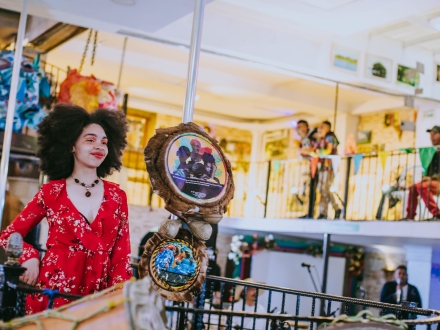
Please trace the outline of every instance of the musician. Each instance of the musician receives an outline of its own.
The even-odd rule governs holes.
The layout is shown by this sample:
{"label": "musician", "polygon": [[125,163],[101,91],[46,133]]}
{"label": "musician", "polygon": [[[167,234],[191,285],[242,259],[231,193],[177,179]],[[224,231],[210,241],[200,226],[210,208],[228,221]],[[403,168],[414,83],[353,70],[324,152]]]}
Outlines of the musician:
{"label": "musician", "polygon": [[394,275],[395,280],[390,282],[385,283],[381,293],[380,301],[382,302],[394,304],[400,304],[405,301],[408,302],[417,303],[417,307],[421,308],[422,304],[420,295],[416,287],[408,283],[407,267],[403,265],[396,268]]}
{"label": "musician", "polygon": [[[49,227],[46,254],[40,262],[38,250],[25,243],[23,253],[19,261],[27,269],[21,280],[40,289],[55,289],[63,293],[86,295],[94,293],[129,279],[133,275],[129,259],[130,249],[127,200],[125,192],[115,184],[103,180],[109,173],[122,167],[121,156],[126,144],[127,123],[122,112],[99,109],[90,113],[78,106],[63,104],[58,104],[39,125],[37,155],[40,159],[40,170],[49,177],[50,182],[42,186],[40,190],[17,217],[0,236],[0,245],[5,247],[9,236],[15,231],[24,236],[46,216]],[[26,306],[27,315],[47,309],[47,297],[39,294],[27,295]],[[57,297],[54,301],[54,309],[69,301]]]}

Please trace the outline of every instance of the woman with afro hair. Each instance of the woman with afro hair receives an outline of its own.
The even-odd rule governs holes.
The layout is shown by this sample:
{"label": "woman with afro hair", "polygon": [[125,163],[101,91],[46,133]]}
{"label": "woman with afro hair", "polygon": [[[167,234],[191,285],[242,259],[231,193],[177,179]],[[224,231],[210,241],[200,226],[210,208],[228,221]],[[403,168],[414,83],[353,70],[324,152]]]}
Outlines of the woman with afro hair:
{"label": "woman with afro hair", "polygon": [[[37,155],[40,159],[40,170],[50,178],[50,183],[42,185],[41,189],[11,224],[0,236],[0,245],[5,247],[9,236],[16,231],[23,237],[44,218],[48,220],[49,230],[47,242],[47,252],[41,262],[37,250],[25,243],[20,262],[27,269],[20,280],[42,289],[51,289],[70,294],[85,295],[94,293],[129,279],[132,275],[129,257],[130,252],[127,199],[125,193],[115,184],[102,179],[121,167],[121,159],[126,143],[127,123],[122,112],[103,109],[96,110],[90,113],[80,107],[66,104],[58,104],[39,125]],[[26,308],[27,314],[32,314],[46,309],[48,305],[47,297],[39,294],[27,295]],[[55,308],[70,301],[57,297],[54,302]]]}

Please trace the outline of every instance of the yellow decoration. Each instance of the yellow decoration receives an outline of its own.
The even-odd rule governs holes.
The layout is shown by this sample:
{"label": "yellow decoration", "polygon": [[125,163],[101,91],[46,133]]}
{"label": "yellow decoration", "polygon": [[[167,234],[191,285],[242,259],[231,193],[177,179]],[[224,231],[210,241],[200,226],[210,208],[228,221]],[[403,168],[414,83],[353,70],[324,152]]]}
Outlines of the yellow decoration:
{"label": "yellow decoration", "polygon": [[379,153],[379,157],[381,164],[383,170],[385,170],[386,165],[387,161],[388,152],[386,151],[380,151]]}

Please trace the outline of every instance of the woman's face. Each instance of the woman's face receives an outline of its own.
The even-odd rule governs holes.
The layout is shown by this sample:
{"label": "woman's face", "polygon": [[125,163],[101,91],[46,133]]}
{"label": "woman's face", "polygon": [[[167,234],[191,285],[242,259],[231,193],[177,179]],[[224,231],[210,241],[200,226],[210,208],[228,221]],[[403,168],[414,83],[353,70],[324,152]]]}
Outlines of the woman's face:
{"label": "woman's face", "polygon": [[77,140],[73,148],[74,154],[75,163],[78,163],[86,167],[93,168],[97,168],[101,165],[108,153],[108,148],[107,146],[108,140],[104,131],[102,127],[97,124],[91,124],[83,129],[82,133]]}

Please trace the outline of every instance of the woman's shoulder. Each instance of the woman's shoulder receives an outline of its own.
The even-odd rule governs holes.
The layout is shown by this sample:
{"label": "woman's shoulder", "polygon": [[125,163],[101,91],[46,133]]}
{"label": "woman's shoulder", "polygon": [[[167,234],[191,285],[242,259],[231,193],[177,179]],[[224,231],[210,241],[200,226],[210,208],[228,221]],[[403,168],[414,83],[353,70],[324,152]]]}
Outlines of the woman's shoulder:
{"label": "woman's shoulder", "polygon": [[42,184],[40,190],[45,191],[49,191],[53,192],[54,190],[57,192],[62,189],[65,185],[66,183],[65,179],[59,179],[55,180],[50,180],[49,182]]}
{"label": "woman's shoulder", "polygon": [[124,196],[126,195],[125,191],[121,189],[119,184],[110,181],[104,180],[102,180],[104,183],[107,189],[111,190],[119,194]]}

